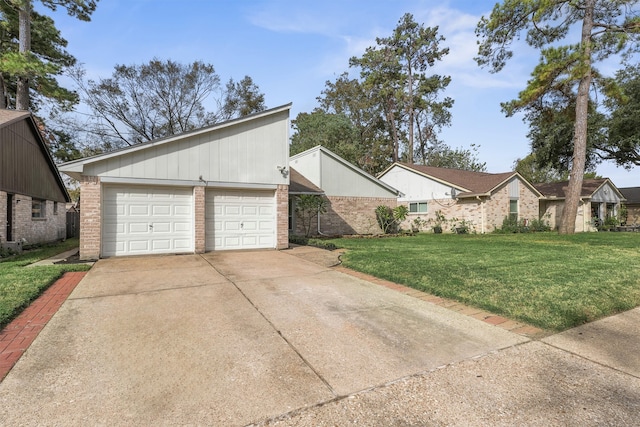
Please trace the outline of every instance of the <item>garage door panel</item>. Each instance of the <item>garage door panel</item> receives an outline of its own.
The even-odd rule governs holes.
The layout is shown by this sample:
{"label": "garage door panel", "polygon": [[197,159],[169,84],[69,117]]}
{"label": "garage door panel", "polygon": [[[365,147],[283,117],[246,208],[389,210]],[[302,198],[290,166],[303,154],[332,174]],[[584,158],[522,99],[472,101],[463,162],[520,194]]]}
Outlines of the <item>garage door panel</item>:
{"label": "garage door panel", "polygon": [[[127,233],[130,234],[150,234],[149,228],[149,224],[147,222],[141,223],[135,223],[133,222],[128,224],[128,228]],[[117,234],[123,234],[123,232],[121,232]],[[127,225],[125,224],[121,224],[122,226]]]}
{"label": "garage door panel", "polygon": [[102,250],[103,256],[187,252],[193,250],[192,189],[180,187],[124,186],[105,186],[104,196]]}
{"label": "garage door panel", "polygon": [[276,237],[275,202],[275,192],[270,190],[215,190],[211,189],[206,192],[205,222],[206,250],[221,250],[259,248],[275,248]]}

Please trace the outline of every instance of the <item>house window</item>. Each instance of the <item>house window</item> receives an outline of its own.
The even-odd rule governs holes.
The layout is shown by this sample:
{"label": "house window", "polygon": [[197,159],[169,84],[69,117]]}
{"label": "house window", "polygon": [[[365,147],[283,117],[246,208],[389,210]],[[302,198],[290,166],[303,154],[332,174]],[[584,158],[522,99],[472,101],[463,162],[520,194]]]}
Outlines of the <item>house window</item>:
{"label": "house window", "polygon": [[427,213],[427,202],[411,202],[413,203],[409,203],[409,212],[412,213]]}
{"label": "house window", "polygon": [[509,211],[509,219],[517,221],[518,219],[518,200],[510,200]]}
{"label": "house window", "polygon": [[32,199],[32,218],[45,218],[46,206],[46,201],[37,199]]}
{"label": "house window", "polygon": [[293,223],[294,219],[293,215],[294,209],[294,200],[291,198],[289,198],[288,205],[288,229],[289,231],[293,231]]}
{"label": "house window", "polygon": [[56,215],[58,214],[58,202],[54,202],[53,207],[53,214]]}

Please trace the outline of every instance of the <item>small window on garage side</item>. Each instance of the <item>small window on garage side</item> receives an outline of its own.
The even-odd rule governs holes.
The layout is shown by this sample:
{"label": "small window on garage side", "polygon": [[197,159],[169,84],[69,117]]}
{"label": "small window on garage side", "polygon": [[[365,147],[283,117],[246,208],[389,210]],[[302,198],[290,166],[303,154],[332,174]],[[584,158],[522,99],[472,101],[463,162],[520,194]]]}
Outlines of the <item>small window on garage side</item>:
{"label": "small window on garage side", "polygon": [[58,214],[58,202],[54,202],[53,205],[53,214],[56,215]]}
{"label": "small window on garage side", "polygon": [[412,213],[427,213],[427,202],[413,202],[409,203],[409,212]]}
{"label": "small window on garage side", "polygon": [[46,201],[38,199],[32,199],[32,218],[34,219],[45,218],[46,208]]}

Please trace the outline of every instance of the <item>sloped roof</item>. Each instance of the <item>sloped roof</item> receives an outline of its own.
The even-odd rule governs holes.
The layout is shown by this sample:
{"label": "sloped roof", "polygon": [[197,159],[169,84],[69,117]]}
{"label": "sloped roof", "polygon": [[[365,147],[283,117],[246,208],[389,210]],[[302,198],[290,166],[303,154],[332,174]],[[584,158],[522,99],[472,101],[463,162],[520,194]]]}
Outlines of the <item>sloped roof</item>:
{"label": "sloped roof", "polygon": [[640,203],[640,187],[628,187],[624,188],[619,188],[619,190],[622,194],[627,200],[627,203]]}
{"label": "sloped roof", "polygon": [[[536,189],[546,197],[565,198],[568,187],[568,181],[564,181],[560,182],[540,184],[535,184]],[[602,178],[600,179],[587,179],[583,180],[581,192],[581,197],[591,197],[605,182],[610,181],[608,178]],[[610,184],[615,188],[612,183]]]}
{"label": "sloped roof", "polygon": [[4,128],[22,120],[26,120],[31,128],[33,134],[36,140],[43,157],[49,169],[53,175],[56,184],[62,193],[66,202],[70,202],[71,200],[63,180],[47,146],[40,130],[33,116],[29,111],[2,109],[0,109],[0,128]]}
{"label": "sloped roof", "polygon": [[323,190],[318,187],[294,169],[290,167],[290,179],[289,194],[324,194]]}
{"label": "sloped roof", "polygon": [[[491,193],[494,189],[514,176],[519,175],[515,172],[496,173],[478,172],[456,169],[443,168],[428,166],[403,163],[398,162],[394,164],[409,170],[412,170],[420,174],[455,188],[462,192],[458,197],[465,197]],[[385,171],[381,175],[387,172]]]}
{"label": "sloped roof", "polygon": [[321,153],[333,159],[337,162],[373,184],[395,195],[399,195],[399,191],[388,184],[371,175],[365,171],[351,163],[335,153],[321,145],[318,145],[290,157],[290,161],[294,161],[314,153]]}
{"label": "sloped roof", "polygon": [[0,109],[0,126],[5,126],[11,123],[15,122],[31,115],[28,111],[9,110],[5,109]]}

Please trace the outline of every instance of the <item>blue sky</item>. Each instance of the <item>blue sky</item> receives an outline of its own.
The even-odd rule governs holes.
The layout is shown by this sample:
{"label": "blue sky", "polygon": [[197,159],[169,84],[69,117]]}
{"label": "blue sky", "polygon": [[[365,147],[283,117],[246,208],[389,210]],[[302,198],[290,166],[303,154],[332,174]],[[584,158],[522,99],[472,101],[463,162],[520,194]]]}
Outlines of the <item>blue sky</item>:
{"label": "blue sky", "polygon": [[[349,57],[362,55],[367,47],[375,45],[375,38],[389,36],[404,13],[412,13],[416,21],[427,26],[436,26],[446,39],[442,46],[450,47],[450,53],[432,72],[451,76],[452,81],[445,93],[455,100],[452,124],[441,133],[441,137],[449,146],[468,148],[473,144],[479,145],[479,160],[486,162],[489,173],[511,171],[514,160],[528,154],[527,127],[519,117],[506,118],[500,110],[500,102],[511,100],[524,88],[539,55],[524,44],[516,46],[515,55],[502,72],[493,75],[478,66],[473,59],[477,51],[474,29],[481,16],[490,14],[495,0],[328,0],[101,0],[90,22],[86,23],[67,17],[62,9],[51,15],[69,44],[67,50],[83,64],[89,78],[110,77],[116,64],[142,64],[153,58],[168,59],[187,64],[197,60],[213,64],[222,81],[239,80],[249,74],[264,94],[269,108],[292,102],[292,120],[299,112],[312,112],[327,80],[333,80],[348,68]],[[640,168],[629,171],[604,163],[598,169],[599,174],[610,177],[618,187],[640,186]]]}

